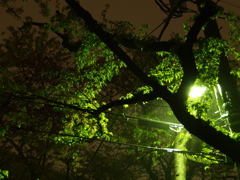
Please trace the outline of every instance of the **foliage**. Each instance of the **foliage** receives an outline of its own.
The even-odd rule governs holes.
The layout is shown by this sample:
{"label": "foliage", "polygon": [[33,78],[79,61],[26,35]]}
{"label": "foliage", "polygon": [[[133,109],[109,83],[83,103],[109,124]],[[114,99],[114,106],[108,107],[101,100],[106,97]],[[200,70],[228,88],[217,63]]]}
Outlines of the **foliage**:
{"label": "foliage", "polygon": [[9,172],[5,170],[0,170],[0,179],[8,178],[8,174]]}
{"label": "foliage", "polygon": [[[26,171],[34,178],[46,178],[45,169],[50,168],[54,170],[56,164],[64,164],[68,168],[64,168],[66,179],[73,178],[97,178],[99,174],[86,173],[100,168],[105,179],[113,177],[125,178],[131,177],[142,178],[147,174],[154,179],[163,171],[166,178],[171,178],[173,157],[165,152],[147,149],[146,147],[155,147],[174,148],[173,140],[177,137],[183,140],[184,135],[167,131],[172,128],[166,123],[182,123],[189,132],[209,144],[202,147],[201,143],[196,149],[207,154],[201,159],[211,159],[211,163],[218,161],[210,152],[216,152],[215,147],[236,161],[240,161],[239,154],[232,150],[240,145],[233,138],[239,138],[238,132],[231,133],[225,124],[217,123],[218,117],[209,117],[209,111],[214,103],[214,89],[219,82],[221,74],[220,68],[222,60],[222,56],[235,58],[230,65],[237,81],[240,76],[238,63],[239,57],[239,17],[230,13],[225,15],[222,9],[209,0],[202,4],[197,1],[192,1],[198,5],[199,11],[191,20],[192,24],[185,27],[187,31],[185,36],[175,35],[169,41],[163,42],[154,37],[148,37],[149,25],[143,25],[137,29],[128,21],[113,21],[106,18],[108,5],[102,14],[102,23],[97,23],[75,0],[66,0],[68,5],[62,8],[56,1],[56,12],[51,11],[49,1],[36,1],[41,15],[49,20],[45,23],[33,22],[34,18],[29,16],[20,28],[9,27],[10,36],[3,39],[0,51],[0,63],[1,123],[2,146],[6,149],[15,149],[11,153],[17,157],[16,165],[24,164],[20,172]],[[201,29],[207,29],[207,25],[220,16],[224,16],[231,23],[230,40],[225,40],[214,37],[198,38],[198,34]],[[187,96],[192,85],[206,86],[208,89],[202,97],[193,100]],[[14,6],[7,11],[19,19],[23,10]],[[143,123],[144,118],[155,119],[155,123]],[[161,121],[166,121],[165,126],[151,127]],[[119,143],[114,152],[108,143]],[[0,3],[4,7],[11,7],[8,1],[4,1]],[[162,107],[163,103],[169,103],[167,110]],[[95,156],[98,160],[95,164],[91,164]],[[126,113],[130,116],[130,120],[123,117]],[[181,147],[185,150],[192,145]],[[127,174],[119,174],[120,169]],[[27,173],[23,173],[23,177],[28,177]],[[124,104],[126,109],[120,109]],[[161,165],[160,171],[156,166]],[[108,156],[112,158],[106,162]],[[230,103],[224,98],[225,103]],[[121,118],[115,117],[122,114]],[[118,165],[124,164],[125,168]],[[136,122],[130,122],[135,118]],[[144,173],[139,172],[144,169]],[[172,115],[176,116],[175,120]]]}
{"label": "foliage", "polygon": [[161,60],[158,66],[157,66],[150,72],[150,76],[152,76],[156,78],[161,85],[166,85],[171,92],[173,93],[177,92],[178,89],[181,83],[181,79],[183,75],[183,72],[178,58],[175,54],[166,52],[159,52],[157,53]]}

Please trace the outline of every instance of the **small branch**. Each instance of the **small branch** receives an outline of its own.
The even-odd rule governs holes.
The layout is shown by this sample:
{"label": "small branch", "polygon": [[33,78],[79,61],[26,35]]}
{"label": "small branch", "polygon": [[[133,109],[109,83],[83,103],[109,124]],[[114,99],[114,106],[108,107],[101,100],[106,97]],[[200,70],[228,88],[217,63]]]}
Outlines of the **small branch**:
{"label": "small branch", "polygon": [[171,41],[151,42],[147,41],[149,40],[142,40],[130,39],[124,38],[120,40],[121,45],[122,45],[127,48],[140,50],[142,51],[153,52],[166,51],[170,51],[170,49],[174,44],[175,43]]}
{"label": "small branch", "polygon": [[144,94],[140,93],[135,95],[130,99],[119,100],[113,101],[99,108],[98,109],[99,112],[102,112],[108,110],[108,109],[116,106],[120,106],[126,104],[134,104],[138,102],[148,101],[156,99],[159,96],[156,93],[152,92],[148,94]]}
{"label": "small branch", "polygon": [[213,164],[212,160],[207,159],[202,157],[197,157],[195,158],[194,156],[186,154],[187,159],[191,161],[203,164],[208,165]]}
{"label": "small branch", "polygon": [[[24,101],[31,101],[37,103],[39,103],[34,101],[37,100],[43,100],[49,103],[53,103],[52,106],[60,107],[64,108],[68,108],[84,112],[86,112],[90,113],[90,114],[95,112],[97,110],[91,109],[84,109],[74,105],[61,102],[53,99],[47,98],[37,95],[29,93],[19,92],[15,92],[7,94],[11,96],[11,97],[16,99],[20,99]],[[2,96],[4,96],[3,93]],[[52,104],[47,104],[50,105]],[[41,102],[40,104],[42,104]]]}
{"label": "small branch", "polygon": [[[80,49],[82,45],[82,41],[80,40],[76,42],[70,42],[70,38],[66,35],[59,32],[55,31],[51,28],[51,31],[55,33],[56,35],[62,39],[62,46],[67,49],[71,52],[76,52]],[[43,27],[50,24],[46,23],[42,23],[34,22],[27,22],[25,23],[24,23],[23,27],[20,28],[22,28],[27,25],[34,25],[39,27]]]}

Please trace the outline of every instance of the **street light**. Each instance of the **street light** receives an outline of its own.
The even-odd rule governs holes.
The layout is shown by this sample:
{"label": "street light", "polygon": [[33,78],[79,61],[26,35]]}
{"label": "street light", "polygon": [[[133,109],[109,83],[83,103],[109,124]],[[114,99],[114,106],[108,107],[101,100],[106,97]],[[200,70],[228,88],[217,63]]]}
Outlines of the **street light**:
{"label": "street light", "polygon": [[189,97],[194,98],[196,98],[202,96],[202,94],[206,91],[206,87],[201,87],[193,86],[189,94]]}

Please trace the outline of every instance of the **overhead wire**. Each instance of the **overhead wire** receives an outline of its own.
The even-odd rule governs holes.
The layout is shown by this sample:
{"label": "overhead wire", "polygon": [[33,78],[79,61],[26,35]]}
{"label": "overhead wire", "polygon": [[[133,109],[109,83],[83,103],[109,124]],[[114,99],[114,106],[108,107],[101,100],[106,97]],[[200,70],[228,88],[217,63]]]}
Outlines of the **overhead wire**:
{"label": "overhead wire", "polygon": [[[186,154],[203,156],[211,160],[216,160],[215,158],[207,157],[205,156],[216,156],[221,158],[217,160],[227,163],[227,160],[226,155],[219,153],[208,153],[196,151],[188,151],[179,149],[169,148],[163,148],[148,146],[134,144],[128,143],[115,142],[113,141],[99,139],[93,138],[88,138],[75,135],[59,133],[55,133],[44,131],[35,130],[23,128],[14,127],[16,128],[29,131],[33,131],[37,132],[42,133],[54,134],[58,136],[65,136],[79,138],[81,142],[83,140],[85,141],[90,140],[97,141],[101,141],[101,145],[103,142],[103,141],[109,143],[122,145],[148,149],[151,151],[147,153],[149,153],[153,151],[163,151],[171,153],[181,153]],[[180,128],[180,129],[185,127],[181,124],[173,123],[162,121],[158,121],[150,119],[143,118],[132,116],[127,115],[123,113],[122,114],[110,112],[103,112],[105,113],[113,115],[121,116],[125,118],[126,120],[131,119],[140,120],[158,123],[165,124],[169,125],[170,127],[172,126]],[[121,172],[125,170],[133,164],[135,163],[135,161],[130,165],[126,166],[125,168],[121,170]],[[89,163],[89,166],[85,169],[85,173],[87,171],[91,163]],[[70,107],[69,105],[66,107],[71,108],[72,108],[72,106]],[[114,177],[120,173],[118,173],[113,176]],[[92,158],[93,161],[95,154]],[[61,104],[61,106],[64,106],[64,104]],[[237,168],[236,165],[235,163],[235,168]],[[144,154],[141,158],[145,156]],[[99,149],[101,146],[100,144]]]}
{"label": "overhead wire", "polygon": [[155,28],[144,37],[143,39],[145,39],[151,35],[153,33],[164,24],[167,18],[165,18],[162,23],[161,23]]}
{"label": "overhead wire", "polygon": [[[206,153],[190,151],[185,151],[177,149],[167,148],[162,148],[147,146],[138,145],[134,144],[124,143],[115,142],[104,140],[106,142],[111,143],[124,145],[138,147],[144,148],[151,149],[155,151],[163,151],[179,153],[191,154],[195,154],[197,153],[199,155],[206,154]],[[162,121],[158,121],[150,119],[143,118],[132,116],[127,115],[123,113],[122,114],[106,111],[108,112],[102,112],[108,114],[120,116],[124,117],[126,120],[131,119],[140,120],[158,123],[169,125],[170,127],[172,126],[180,128],[180,129],[185,127],[181,124],[174,123]],[[74,135],[65,134],[61,133],[54,133],[55,135],[60,136],[64,136],[80,138],[82,140],[89,140],[100,141],[104,141],[99,139],[94,139],[90,138],[82,137]],[[43,133],[53,134],[52,132],[42,131],[29,129],[23,128],[17,128],[20,129],[25,130],[38,132]],[[57,105],[59,105],[62,107],[73,108],[73,105],[69,105],[69,103],[67,106],[63,103]],[[76,106],[74,106],[74,109],[82,110]],[[55,103],[55,101],[49,101],[52,103]],[[32,99],[27,99],[27,101],[31,100]],[[214,155],[220,155],[218,154],[220,153],[216,154]],[[209,152],[208,155],[210,155]],[[222,153],[221,156],[223,156]],[[25,99],[20,99],[23,100]],[[42,99],[45,100],[47,99]],[[33,98],[32,100],[34,100]],[[50,104],[52,105],[54,104]]]}
{"label": "overhead wire", "polygon": [[[97,141],[109,143],[122,145],[141,148],[147,149],[151,149],[155,151],[159,151],[173,153],[181,153],[186,154],[203,156],[206,158],[210,158],[205,156],[206,155],[216,156],[224,158],[224,160],[220,160],[220,161],[227,162],[226,155],[221,153],[211,152],[193,151],[184,150],[172,148],[160,148],[156,146],[155,147],[143,145],[133,144],[129,143],[125,143],[113,141],[108,140],[104,139],[92,138],[84,137],[77,135],[67,134],[63,133],[59,133],[48,131],[32,129],[20,127],[14,126],[9,126],[10,128],[24,130],[24,131],[35,132],[44,133],[52,135],[67,137],[79,138],[80,141]],[[209,159],[212,160],[214,159]]]}
{"label": "overhead wire", "polygon": [[130,119],[140,120],[145,121],[157,123],[162,124],[169,125],[171,127],[175,128],[179,128],[180,130],[185,127],[182,124],[169,122],[156,120],[144,118],[134,116],[130,116],[123,113],[122,114],[111,112],[106,111],[103,113],[115,115],[117,116],[121,116],[123,117],[128,121]]}
{"label": "overhead wire", "polygon": [[[144,148],[151,149],[153,151],[165,151],[169,152],[184,153],[194,153],[194,151],[184,151],[175,149],[167,148],[161,148],[146,146],[137,145],[124,143],[120,143],[108,141],[105,141],[105,142],[118,144],[132,146]],[[125,117],[126,119],[129,118],[138,120],[142,120],[152,122],[160,123],[164,124],[177,126],[183,128],[183,125],[181,124],[165,122],[166,121],[158,121],[150,119],[143,118],[132,116],[131,116],[124,114],[119,114],[111,112],[103,112],[105,113],[114,115],[121,116]],[[166,20],[165,18],[162,23],[159,25],[152,31],[146,36],[145,35],[144,39],[148,37],[150,35],[160,27],[163,25]],[[227,2],[221,0],[220,2],[228,4],[235,7],[240,8],[240,7]],[[62,134],[58,134],[59,136],[64,135]],[[93,140],[100,140],[98,139],[90,139]],[[124,168],[124,169],[120,171],[122,171],[127,168]],[[46,132],[44,133],[48,133],[50,132]],[[64,134],[67,136],[70,136],[68,135]],[[93,105],[95,106],[94,103]],[[219,155],[218,153],[217,155]]]}
{"label": "overhead wire", "polygon": [[[113,115],[120,116],[124,117],[126,120],[131,119],[140,120],[162,124],[169,125],[169,126],[171,130],[171,127],[175,128],[179,128],[180,130],[185,127],[181,124],[174,123],[162,121],[160,121],[149,119],[132,116],[127,115],[123,113],[122,114],[106,111],[108,112],[102,112],[104,113]],[[132,146],[144,148],[153,149],[157,151],[165,151],[172,152],[185,153],[189,153],[189,151],[185,151],[172,149],[166,148],[161,148],[146,146],[137,145],[124,143],[113,142],[105,140],[105,142],[113,143],[118,144]],[[54,133],[55,135],[60,136],[64,136],[81,138],[83,140],[90,140],[101,141],[103,140],[89,138],[83,137],[78,136],[74,135],[59,133]],[[59,104],[57,102],[57,106],[62,107],[62,109],[65,105],[65,108],[72,108],[76,110],[82,110],[82,109],[74,105],[67,104],[67,105],[63,103]],[[19,129],[25,130],[38,132],[43,133],[53,134],[52,132],[42,131],[23,128],[17,128]],[[27,99],[28,103],[31,99]],[[50,102],[53,103],[55,102],[51,100]],[[48,104],[53,106],[55,106],[52,104]],[[36,103],[38,102],[33,101]],[[23,100],[25,99],[20,99]],[[45,98],[44,100],[46,100]],[[47,105],[46,103],[45,105]],[[18,127],[14,127],[16,128]],[[193,153],[192,151],[191,153]]]}
{"label": "overhead wire", "polygon": [[[159,28],[166,22],[168,18],[164,18],[166,19],[163,19],[163,22],[159,24],[159,25],[146,35],[143,39],[145,39],[151,35],[153,33]],[[229,5],[237,8],[240,8],[240,6],[235,5],[225,1],[221,0],[218,1]],[[193,12],[195,12],[194,10]]]}
{"label": "overhead wire", "polygon": [[230,3],[222,0],[218,1],[229,5],[237,8],[240,8],[240,6],[235,5],[231,3]]}
{"label": "overhead wire", "polygon": [[[61,108],[67,108],[77,110],[79,110],[83,112],[93,112],[97,111],[97,107],[92,103],[96,108],[96,110],[92,109],[84,109],[79,107],[74,104],[70,104],[64,103],[54,100],[41,97],[37,95],[31,94],[29,96],[22,98],[22,95],[19,96],[20,92],[19,92],[14,95],[13,92],[11,95],[14,97],[23,101],[30,102],[38,104],[41,104],[53,106]],[[184,126],[182,124],[169,122],[156,120],[138,117],[134,116],[130,116],[123,113],[116,113],[108,111],[104,111],[101,113],[105,113],[110,115],[121,116],[125,118],[127,120],[131,119],[136,120],[146,121],[155,123],[169,125],[169,128],[174,131],[176,132],[180,132],[183,127],[184,129]],[[34,101],[37,99],[41,99],[40,100],[46,101],[49,103],[38,102]],[[25,96],[29,94],[26,93],[21,93]],[[5,94],[1,94],[3,98],[5,95]],[[11,93],[7,94],[8,95]]]}

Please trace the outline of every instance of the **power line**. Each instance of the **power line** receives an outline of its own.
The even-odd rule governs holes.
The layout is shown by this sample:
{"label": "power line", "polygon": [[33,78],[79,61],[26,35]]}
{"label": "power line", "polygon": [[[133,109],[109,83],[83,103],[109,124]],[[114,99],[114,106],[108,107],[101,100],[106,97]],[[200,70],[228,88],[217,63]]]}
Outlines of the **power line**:
{"label": "power line", "polygon": [[[223,154],[217,153],[207,153],[192,151],[185,151],[177,149],[167,148],[162,148],[147,146],[132,144],[126,143],[122,143],[104,140],[105,142],[123,145],[138,147],[149,149],[151,149],[155,151],[164,151],[178,153],[190,154],[205,155],[214,155],[227,157]],[[162,121],[157,121],[155,120],[142,118],[138,117],[130,116],[123,114],[119,114],[111,112],[102,112],[105,113],[119,116],[123,116],[123,117],[128,120],[128,118],[146,121],[158,123],[166,124],[170,126],[170,127],[179,128],[181,128],[180,129],[184,127],[182,124],[173,123]],[[78,138],[82,140],[86,140],[103,141],[103,140],[92,138],[83,137],[75,135],[60,133],[56,133],[45,131],[38,130],[34,129],[21,128],[13,126],[9,126],[12,128],[24,130],[29,131],[42,133],[53,134],[58,136],[62,136],[73,137]],[[74,108],[72,109],[82,110],[81,108],[68,104],[60,103],[61,106],[63,107]],[[55,104],[57,102],[53,100],[49,101]],[[57,104],[59,105],[59,101]],[[45,100],[47,99],[42,99]]]}
{"label": "power line", "polygon": [[162,23],[161,23],[155,28],[144,37],[143,39],[146,39],[148,37],[160,27],[165,23],[166,19],[167,18],[165,18]]}
{"label": "power line", "polygon": [[68,137],[79,138],[80,140],[89,141],[87,140],[93,141],[97,141],[109,143],[113,144],[117,144],[122,145],[134,147],[148,149],[155,151],[167,152],[172,153],[178,153],[203,156],[208,159],[212,160],[216,160],[217,159],[212,159],[208,157],[205,157],[206,156],[216,156],[224,158],[224,160],[217,160],[220,161],[227,162],[226,158],[227,159],[225,154],[213,152],[207,152],[209,153],[198,151],[190,151],[178,149],[170,148],[160,148],[156,146],[155,147],[142,145],[127,143],[118,142],[107,140],[100,139],[94,138],[83,137],[78,135],[74,135],[62,133],[56,133],[48,131],[32,129],[25,128],[14,126],[8,126],[14,129],[18,129],[31,132],[36,132],[49,134],[59,136]]}
{"label": "power line", "polygon": [[174,123],[163,121],[154,120],[152,119],[142,118],[134,116],[130,116],[123,113],[121,114],[111,112],[105,111],[107,112],[102,112],[104,113],[118,116],[122,116],[123,117],[127,120],[132,119],[144,121],[158,123],[158,124],[162,124],[169,125],[170,129],[176,132],[180,132],[183,127],[184,129],[184,126],[183,125],[178,123]]}
{"label": "power line", "polygon": [[[30,94],[27,93],[19,92],[17,93],[8,93],[6,94],[13,96],[11,97],[17,98],[23,101],[30,102],[38,104],[41,104],[53,106],[63,108],[67,108],[77,110],[79,110],[83,112],[97,112],[97,106],[95,111],[95,109],[85,109],[81,108],[74,104],[70,104],[61,102],[56,100],[50,99],[33,94],[28,95]],[[131,119],[132,119],[151,122],[161,124],[169,125],[170,130],[172,130],[176,132],[180,132],[182,128],[184,128],[185,127],[181,124],[177,123],[173,123],[164,121],[160,121],[151,119],[143,118],[132,116],[127,115],[123,113],[121,114],[108,111],[104,111],[101,113],[112,114],[110,115],[120,116],[124,117],[126,120]],[[39,99],[47,102],[48,103],[38,102],[34,101],[37,99]],[[4,97],[6,97],[6,95],[4,94],[0,94]],[[23,94],[24,96],[21,95]],[[29,96],[26,96],[27,95]]]}
{"label": "power line", "polygon": [[224,0],[220,0],[220,2],[224,3],[237,8],[240,8],[240,6],[235,5],[231,3],[223,1]]}

